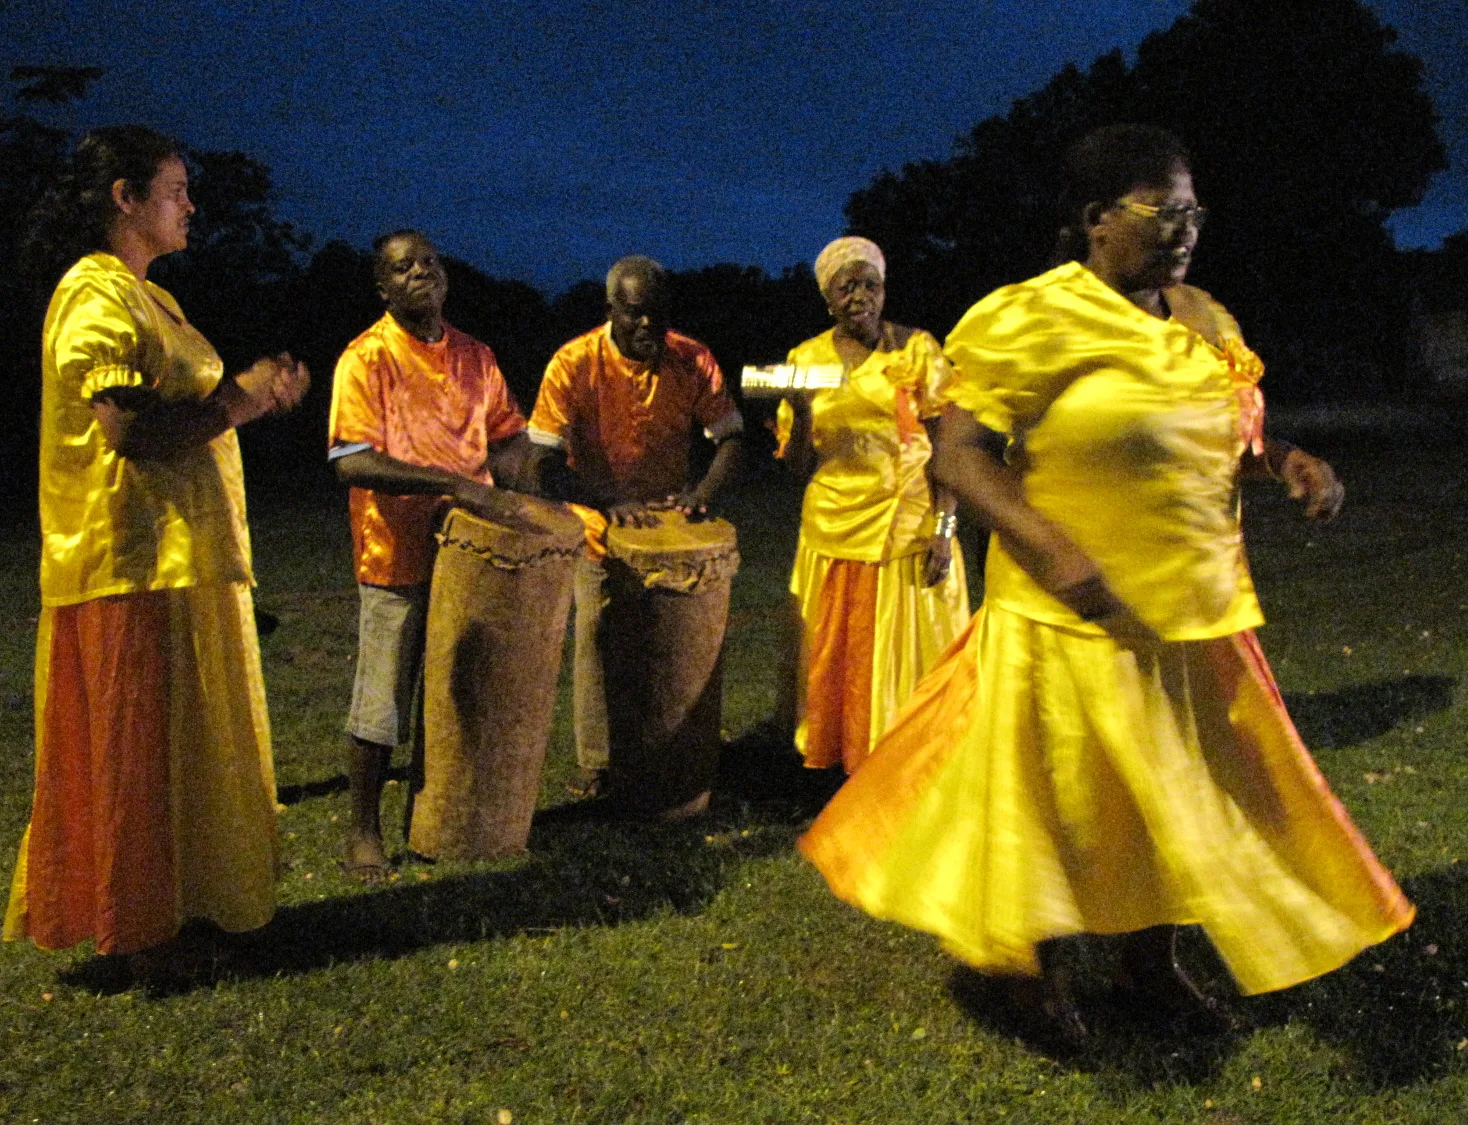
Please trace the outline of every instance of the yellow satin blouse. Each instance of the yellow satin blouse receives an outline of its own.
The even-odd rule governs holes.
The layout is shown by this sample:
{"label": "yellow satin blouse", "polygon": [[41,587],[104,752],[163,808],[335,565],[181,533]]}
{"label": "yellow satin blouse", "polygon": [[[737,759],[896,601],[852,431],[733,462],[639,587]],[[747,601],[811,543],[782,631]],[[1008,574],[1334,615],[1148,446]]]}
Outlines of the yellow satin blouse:
{"label": "yellow satin blouse", "polygon": [[104,596],[195,585],[203,582],[251,580],[241,460],[234,430],[165,459],[123,458],[109,449],[90,408],[91,396],[107,387],[150,387],[167,400],[203,399],[213,390],[223,375],[221,359],[203,336],[187,322],[173,297],[162,288],[137,279],[117,257],[99,251],[82,258],[63,277],[51,299],[43,329],[39,504],[42,538],[40,578],[43,605],[72,604]]}
{"label": "yellow satin blouse", "polygon": [[[906,396],[914,421],[938,415],[953,372],[934,336],[916,329],[900,349],[873,352],[862,364],[848,372],[842,386],[817,392],[812,399],[812,438],[818,465],[804,494],[801,531],[804,544],[814,551],[833,558],[881,563],[925,549],[934,529],[931,494],[925,470],[933,449],[920,423],[905,435],[899,429],[899,395]],[[842,364],[833,342],[833,329],[792,348],[786,362],[797,365]],[[777,414],[777,434],[782,450],[793,426],[793,408],[782,400]]]}
{"label": "yellow satin blouse", "polygon": [[[1245,556],[1239,523],[1238,463],[1246,444],[1240,426],[1240,400],[1227,354],[1175,319],[1161,320],[1143,311],[1074,261],[1031,280],[999,289],[970,309],[947,339],[946,353],[958,372],[948,397],[988,428],[1011,436],[1009,459],[1021,472],[1026,500],[1062,527],[1095,562],[1116,594],[1167,641],[1220,637],[1263,623]],[[986,599],[1038,621],[1092,634],[1102,632],[1046,593],[1017,565],[994,536],[986,565]],[[1215,304],[1220,330],[1237,333],[1231,317]],[[1189,296],[1213,303],[1199,290],[1188,290]],[[1237,356],[1243,342],[1224,341]]]}

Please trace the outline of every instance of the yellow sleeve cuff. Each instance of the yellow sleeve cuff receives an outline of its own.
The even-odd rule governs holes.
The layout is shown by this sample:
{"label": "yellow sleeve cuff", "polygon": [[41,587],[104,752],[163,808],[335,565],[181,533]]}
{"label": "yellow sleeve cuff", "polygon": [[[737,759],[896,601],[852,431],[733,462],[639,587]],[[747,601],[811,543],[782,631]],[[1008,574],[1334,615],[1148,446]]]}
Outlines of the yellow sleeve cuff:
{"label": "yellow sleeve cuff", "polygon": [[82,398],[89,401],[104,389],[119,387],[140,387],[147,384],[141,372],[126,364],[107,364],[91,368],[84,377],[81,389]]}

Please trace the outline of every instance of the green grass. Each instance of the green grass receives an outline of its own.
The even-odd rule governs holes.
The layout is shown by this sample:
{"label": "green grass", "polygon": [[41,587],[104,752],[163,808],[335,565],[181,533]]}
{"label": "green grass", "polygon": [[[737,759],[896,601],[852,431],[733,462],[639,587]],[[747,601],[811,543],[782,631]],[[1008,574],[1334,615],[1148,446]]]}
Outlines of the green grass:
{"label": "green grass", "polygon": [[[340,728],[352,674],[356,610],[343,505],[330,495],[295,510],[257,498],[253,519],[262,606],[281,619],[264,646],[290,866],[280,885],[281,911],[238,973],[175,995],[89,989],[85,950],[49,955],[22,943],[0,948],[0,1122],[497,1122],[503,1109],[520,1123],[1073,1122],[1454,1122],[1468,1117],[1468,875],[1468,707],[1458,681],[1468,651],[1468,458],[1457,435],[1415,436],[1406,448],[1434,447],[1432,466],[1365,441],[1332,450],[1351,490],[1347,513],[1331,528],[1304,527],[1277,497],[1251,494],[1248,520],[1256,575],[1271,623],[1261,636],[1303,731],[1344,802],[1421,909],[1415,928],[1330,977],[1282,994],[1237,1003],[1246,1028],[1235,1036],[1200,1041],[1126,1022],[1105,1001],[1106,943],[1083,943],[1073,951],[1096,1034],[1083,1051],[1058,1057],[1019,1037],[982,983],[955,968],[928,937],[869,919],[835,901],[791,847],[814,805],[802,775],[758,743],[779,686],[778,636],[798,495],[773,478],[745,489],[732,506],[746,563],[735,588],[726,676],[730,768],[712,814],[698,824],[664,827],[591,820],[566,808],[538,819],[529,856],[499,864],[407,866],[390,886],[365,890],[341,876],[335,863],[346,806]],[[0,540],[0,875],[6,881],[29,806],[35,543],[25,530]],[[556,807],[573,763],[563,682],[541,803]],[[1189,941],[1188,962],[1216,982],[1222,973],[1203,942]],[[390,845],[398,849],[402,785],[389,790]]]}

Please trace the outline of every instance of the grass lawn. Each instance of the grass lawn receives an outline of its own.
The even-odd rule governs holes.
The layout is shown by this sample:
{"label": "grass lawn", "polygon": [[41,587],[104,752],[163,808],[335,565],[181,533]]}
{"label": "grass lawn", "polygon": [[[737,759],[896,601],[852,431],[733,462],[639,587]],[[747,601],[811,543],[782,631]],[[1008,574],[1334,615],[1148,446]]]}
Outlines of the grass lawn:
{"label": "grass lawn", "polygon": [[[1270,621],[1261,636],[1301,728],[1342,799],[1420,909],[1414,929],[1320,982],[1236,1004],[1245,1026],[1238,1034],[1202,1041],[1121,1018],[1106,1001],[1106,943],[1081,943],[1075,951],[1094,1036],[1080,1053],[1058,1055],[1020,1038],[982,985],[945,958],[934,939],[869,919],[838,903],[791,846],[815,807],[807,779],[757,739],[777,692],[780,617],[799,494],[774,476],[753,481],[731,502],[745,563],[735,585],[726,674],[727,776],[707,819],[674,827],[619,824],[578,815],[561,790],[573,767],[566,685],[562,686],[537,825],[526,857],[496,864],[405,866],[389,886],[367,890],[344,878],[335,864],[347,811],[341,727],[352,674],[356,606],[342,497],[330,493],[289,504],[256,491],[253,521],[262,606],[281,620],[264,644],[289,868],[280,885],[281,910],[242,970],[175,995],[98,989],[85,970],[87,949],[49,955],[22,943],[0,948],[0,1122],[275,1122],[767,1123],[1150,1122],[1453,1122],[1468,1119],[1468,856],[1468,706],[1458,678],[1468,652],[1468,445],[1457,432],[1323,442],[1350,487],[1346,514],[1332,527],[1305,527],[1276,495],[1250,493],[1247,518],[1257,579]],[[0,878],[7,883],[30,802],[32,645],[36,610],[34,532],[0,536]],[[1222,973],[1203,941],[1189,942],[1188,963],[1215,983]],[[400,850],[401,783],[389,790],[390,847]]]}

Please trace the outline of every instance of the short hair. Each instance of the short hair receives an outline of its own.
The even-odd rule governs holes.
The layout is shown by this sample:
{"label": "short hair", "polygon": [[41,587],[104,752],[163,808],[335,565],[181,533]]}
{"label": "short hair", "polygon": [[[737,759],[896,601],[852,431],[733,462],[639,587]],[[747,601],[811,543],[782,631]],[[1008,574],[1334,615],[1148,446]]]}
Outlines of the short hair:
{"label": "short hair", "polygon": [[647,285],[666,293],[668,282],[668,274],[664,267],[655,260],[645,255],[629,255],[617,260],[610,269],[606,278],[606,297],[609,302],[617,300],[621,283],[626,277],[637,277]]}
{"label": "short hair", "polygon": [[437,252],[437,248],[433,241],[420,231],[412,228],[399,228],[377,236],[372,242],[374,280],[379,282],[386,271],[384,253],[386,248],[390,243],[403,238],[418,238]]}
{"label": "short hair", "polygon": [[1092,203],[1112,204],[1135,187],[1163,185],[1175,171],[1190,169],[1191,155],[1177,135],[1157,126],[1138,124],[1114,124],[1090,131],[1069,149],[1063,162],[1063,183],[1059,201],[1059,247],[1057,256],[1064,260],[1079,257],[1086,252],[1085,209]]}

